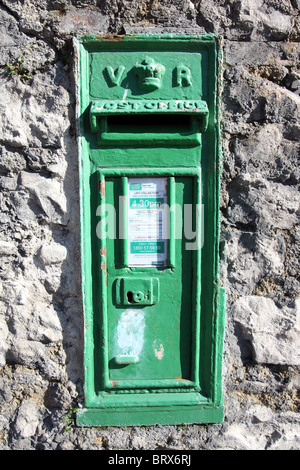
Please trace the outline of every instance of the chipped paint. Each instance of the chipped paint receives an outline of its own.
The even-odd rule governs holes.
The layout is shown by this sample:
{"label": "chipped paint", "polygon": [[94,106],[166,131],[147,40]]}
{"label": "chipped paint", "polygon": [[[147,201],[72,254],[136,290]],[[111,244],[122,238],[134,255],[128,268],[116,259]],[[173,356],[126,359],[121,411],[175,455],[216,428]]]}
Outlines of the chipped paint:
{"label": "chipped paint", "polygon": [[105,261],[102,261],[101,264],[101,269],[104,273],[104,282],[106,288],[107,286],[107,266]]}
{"label": "chipped paint", "polygon": [[106,245],[105,247],[100,249],[100,255],[106,258],[107,251],[106,250]]}
{"label": "chipped paint", "polygon": [[144,338],[145,322],[144,313],[142,310],[134,309],[129,309],[122,312],[116,331],[116,352],[115,356],[121,355],[132,356],[139,356],[142,350],[144,342]]}
{"label": "chipped paint", "polygon": [[103,261],[102,260],[101,266],[101,270],[104,271],[106,270],[106,263]]}
{"label": "chipped paint", "polygon": [[103,181],[99,181],[99,190],[101,195],[105,198],[105,179],[101,180]]}
{"label": "chipped paint", "polygon": [[153,344],[153,347],[155,355],[158,360],[162,360],[162,359],[164,356],[164,349],[163,344],[159,343],[161,342],[157,340],[155,340]]}

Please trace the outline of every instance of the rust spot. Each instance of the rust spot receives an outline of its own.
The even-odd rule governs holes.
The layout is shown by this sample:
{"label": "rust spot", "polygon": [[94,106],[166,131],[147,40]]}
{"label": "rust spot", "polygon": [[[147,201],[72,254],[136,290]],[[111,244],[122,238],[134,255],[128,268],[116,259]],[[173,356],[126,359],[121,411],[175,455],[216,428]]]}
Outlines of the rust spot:
{"label": "rust spot", "polygon": [[106,246],[102,249],[100,249],[100,255],[106,258],[106,253],[107,255],[106,250]]}
{"label": "rust spot", "polygon": [[113,380],[110,382],[112,383],[112,387],[115,388],[117,384],[117,381]]}
{"label": "rust spot", "polygon": [[101,180],[103,181],[99,181],[99,190],[102,196],[105,198],[105,179]]}
{"label": "rust spot", "polygon": [[[106,35],[100,36],[101,41],[102,40],[106,40],[118,42],[122,42],[125,38],[125,35],[108,34]],[[130,36],[130,39],[134,39],[136,37],[134,36]]]}
{"label": "rust spot", "polygon": [[101,263],[101,270],[104,271],[104,275],[105,287],[107,287],[107,278],[106,263],[107,262],[103,261]]}

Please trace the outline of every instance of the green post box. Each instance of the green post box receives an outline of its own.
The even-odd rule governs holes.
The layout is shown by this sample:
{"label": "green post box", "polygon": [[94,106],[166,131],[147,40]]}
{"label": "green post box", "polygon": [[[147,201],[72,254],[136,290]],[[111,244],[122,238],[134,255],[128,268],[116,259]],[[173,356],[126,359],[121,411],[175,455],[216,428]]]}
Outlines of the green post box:
{"label": "green post box", "polygon": [[219,110],[221,53],[218,38],[211,36],[140,35],[132,37],[80,37],[76,43],[77,100],[80,177],[82,277],[85,330],[84,360],[85,378],[85,406],[77,413],[77,423],[82,426],[135,425],[218,422],[223,421],[222,388],[222,348],[224,328],[224,292],[219,283],[218,271],[219,227],[219,181],[220,165]]}

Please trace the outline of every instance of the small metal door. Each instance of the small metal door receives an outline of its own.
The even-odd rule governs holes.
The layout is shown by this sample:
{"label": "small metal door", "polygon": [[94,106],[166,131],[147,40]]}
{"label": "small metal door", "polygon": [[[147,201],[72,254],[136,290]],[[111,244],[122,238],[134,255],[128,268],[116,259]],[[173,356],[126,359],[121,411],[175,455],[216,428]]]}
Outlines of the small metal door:
{"label": "small metal door", "polygon": [[[197,370],[199,348],[197,348],[195,339],[198,335],[197,308],[195,301],[199,295],[197,291],[200,281],[197,275],[197,263],[199,263],[199,251],[196,250],[197,238],[195,224],[199,225],[200,174],[181,175],[177,169],[176,176],[162,176],[116,177],[102,176],[102,187],[105,183],[105,201],[112,207],[118,208],[115,220],[127,219],[125,223],[126,231],[124,239],[110,239],[102,232],[101,244],[106,237],[106,246],[101,248],[101,252],[106,254],[106,258],[103,287],[106,291],[106,312],[107,322],[103,332],[104,355],[103,359],[105,368],[104,388],[143,388],[198,387]],[[117,234],[121,227],[117,226],[111,233]],[[135,197],[132,187],[138,188]],[[150,188],[148,193],[143,191],[143,187]],[[132,242],[132,230],[136,239]],[[158,191],[153,190],[154,186],[159,187]],[[125,212],[120,216],[119,210]]]}

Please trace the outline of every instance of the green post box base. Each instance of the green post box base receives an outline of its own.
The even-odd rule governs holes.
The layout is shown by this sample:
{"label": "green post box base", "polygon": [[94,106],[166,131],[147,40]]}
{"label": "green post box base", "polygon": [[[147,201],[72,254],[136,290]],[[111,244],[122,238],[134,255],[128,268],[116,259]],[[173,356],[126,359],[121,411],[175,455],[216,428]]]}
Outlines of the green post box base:
{"label": "green post box base", "polygon": [[154,425],[158,424],[163,425],[167,425],[215,423],[219,423],[223,422],[224,414],[223,406],[215,407],[210,407],[206,406],[200,407],[182,406],[184,407],[163,407],[165,408],[155,407],[151,408],[147,407],[139,407],[127,409],[123,408],[106,409],[96,408],[83,408],[77,412],[77,425],[86,427],[99,426],[133,426]]}

